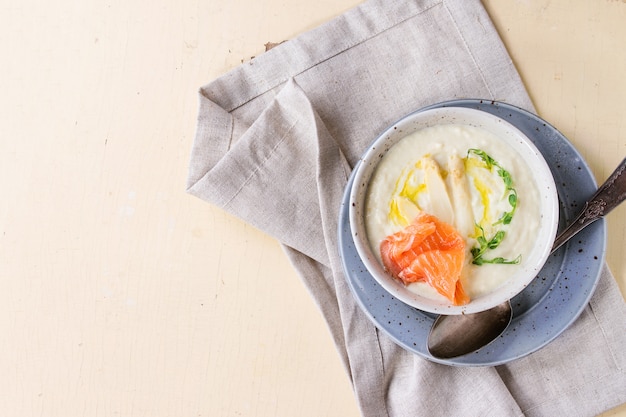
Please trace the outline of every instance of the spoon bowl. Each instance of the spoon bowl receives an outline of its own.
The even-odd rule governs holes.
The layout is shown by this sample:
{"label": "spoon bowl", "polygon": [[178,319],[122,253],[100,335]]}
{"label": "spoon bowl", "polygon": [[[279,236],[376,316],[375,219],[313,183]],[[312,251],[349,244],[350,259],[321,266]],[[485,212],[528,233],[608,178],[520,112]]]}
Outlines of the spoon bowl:
{"label": "spoon bowl", "polygon": [[[428,337],[428,349],[433,356],[442,359],[448,359],[478,350],[501,335],[510,324],[512,317],[512,308],[509,300],[488,310],[476,313],[464,315],[439,316],[435,321]],[[456,337],[461,333],[465,337]]]}

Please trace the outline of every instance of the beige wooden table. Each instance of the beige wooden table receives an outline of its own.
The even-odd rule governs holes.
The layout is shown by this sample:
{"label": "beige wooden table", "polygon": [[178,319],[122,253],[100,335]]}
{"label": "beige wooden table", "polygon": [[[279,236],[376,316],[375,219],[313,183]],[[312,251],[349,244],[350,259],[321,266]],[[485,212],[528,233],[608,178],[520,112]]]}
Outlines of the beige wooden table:
{"label": "beige wooden table", "polygon": [[[195,124],[198,87],[264,50],[264,44],[292,38],[359,3],[355,0],[282,1],[272,0],[151,0],[69,1],[21,0],[0,5],[0,94],[0,415],[24,417],[137,416],[357,416],[351,391],[322,319],[275,241],[215,208],[185,194],[185,176]],[[490,0],[485,3],[526,84],[540,114],[572,140],[601,182],[626,154],[626,53],[626,2],[569,0],[503,1]],[[608,264],[626,295],[626,209],[624,205],[609,216]],[[605,415],[626,416],[626,405]]]}

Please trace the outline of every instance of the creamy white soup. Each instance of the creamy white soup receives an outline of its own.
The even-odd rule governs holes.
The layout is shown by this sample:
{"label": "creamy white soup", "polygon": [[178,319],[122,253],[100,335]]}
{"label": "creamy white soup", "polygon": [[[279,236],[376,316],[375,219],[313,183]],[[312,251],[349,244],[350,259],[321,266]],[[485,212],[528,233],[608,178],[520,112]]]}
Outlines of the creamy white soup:
{"label": "creamy white soup", "polygon": [[[511,147],[484,129],[465,125],[449,124],[429,127],[408,135],[392,147],[381,160],[371,180],[366,201],[366,228],[372,251],[380,257],[380,244],[386,237],[402,230],[421,212],[426,212],[453,226],[465,240],[465,259],[460,280],[469,298],[478,297],[494,290],[516,271],[533,248],[540,224],[539,191],[525,162]],[[424,281],[408,284],[410,290],[424,296],[445,301],[444,297]]]}

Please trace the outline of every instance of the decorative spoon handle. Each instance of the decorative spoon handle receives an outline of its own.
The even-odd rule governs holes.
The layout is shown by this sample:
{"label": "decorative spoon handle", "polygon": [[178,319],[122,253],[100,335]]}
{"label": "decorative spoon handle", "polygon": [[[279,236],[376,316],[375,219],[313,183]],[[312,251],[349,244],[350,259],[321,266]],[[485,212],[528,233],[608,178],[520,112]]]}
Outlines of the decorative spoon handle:
{"label": "decorative spoon handle", "polygon": [[573,236],[589,224],[598,219],[602,218],[626,199],[626,157],[618,166],[608,179],[601,185],[593,196],[585,203],[585,207],[575,220],[556,237],[552,250],[556,250]]}

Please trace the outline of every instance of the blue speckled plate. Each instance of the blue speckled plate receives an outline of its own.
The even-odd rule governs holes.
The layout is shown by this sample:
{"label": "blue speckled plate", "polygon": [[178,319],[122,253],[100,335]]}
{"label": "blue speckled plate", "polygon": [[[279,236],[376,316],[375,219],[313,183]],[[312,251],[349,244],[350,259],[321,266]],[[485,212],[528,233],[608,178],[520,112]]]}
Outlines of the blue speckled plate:
{"label": "blue speckled plate", "polygon": [[[367,271],[357,254],[351,234],[348,212],[348,201],[352,180],[346,188],[340,212],[338,233],[340,252],[348,283],[357,302],[372,322],[402,347],[435,362],[460,366],[491,366],[506,363],[534,352],[555,339],[580,315],[591,297],[598,281],[605,254],[606,236],[606,225],[604,220],[597,221],[575,236],[568,244],[552,254],[539,274],[526,289],[512,300],[513,318],[511,325],[498,339],[476,352],[457,358],[443,360],[432,357],[427,350],[427,337],[436,316],[411,307],[396,299],[383,289]],[[524,110],[505,103],[481,100],[456,100],[430,106],[422,110],[438,107],[469,107],[491,113],[510,122],[527,135],[543,154],[550,167],[558,189],[560,204],[560,230],[574,217],[597,188],[593,175],[582,157],[563,135],[542,119]]]}

